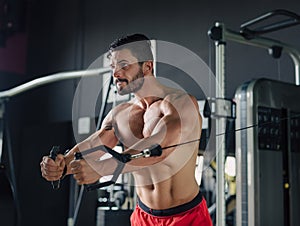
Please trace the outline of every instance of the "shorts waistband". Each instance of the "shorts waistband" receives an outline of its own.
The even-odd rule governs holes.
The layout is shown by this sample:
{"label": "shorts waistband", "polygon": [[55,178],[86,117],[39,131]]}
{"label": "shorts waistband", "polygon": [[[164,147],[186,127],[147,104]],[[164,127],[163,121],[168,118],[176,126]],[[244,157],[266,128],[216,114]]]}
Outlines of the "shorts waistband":
{"label": "shorts waistband", "polygon": [[149,214],[156,216],[170,216],[178,214],[189,210],[195,207],[199,204],[200,204],[203,198],[203,197],[200,191],[199,192],[195,198],[191,201],[187,203],[174,207],[166,209],[160,210],[158,210],[152,209],[148,207],[143,203],[142,203],[140,199],[138,197],[138,206],[143,210]]}

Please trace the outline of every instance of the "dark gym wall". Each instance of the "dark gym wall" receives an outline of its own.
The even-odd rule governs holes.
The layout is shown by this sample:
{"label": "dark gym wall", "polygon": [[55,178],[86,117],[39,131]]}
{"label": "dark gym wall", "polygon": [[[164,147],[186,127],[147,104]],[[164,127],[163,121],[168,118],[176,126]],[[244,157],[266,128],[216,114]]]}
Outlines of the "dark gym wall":
{"label": "dark gym wall", "polygon": [[[214,54],[214,45],[209,43],[207,32],[214,24],[217,21],[223,22],[228,28],[238,31],[240,25],[244,22],[274,9],[282,8],[296,12],[300,12],[300,6],[295,0],[284,2],[278,0],[272,1],[244,1],[240,2],[232,1],[158,1],[149,2],[146,6],[138,1],[119,1],[115,4],[107,2],[96,5],[91,2],[86,2],[86,9],[87,13],[85,31],[85,66],[92,62],[95,58],[104,52],[107,45],[114,38],[125,33],[140,32],[146,33],[151,37],[161,40],[172,42],[183,46],[198,54],[208,65],[209,61],[209,50]],[[251,78],[265,76],[277,78],[277,61],[273,59],[268,55],[267,50],[250,47],[228,42],[227,49],[227,96],[232,97],[237,86],[246,80]],[[300,44],[298,40],[300,30],[297,26],[270,34],[269,36],[289,43],[299,48]],[[281,80],[294,82],[293,64],[291,64],[289,57],[283,56],[281,64]],[[99,43],[99,48],[95,48],[95,43]]]}
{"label": "dark gym wall", "polygon": [[[212,55],[212,62],[210,66],[214,67],[214,45],[206,34],[216,21],[223,22],[227,28],[237,31],[242,23],[269,11],[276,9],[286,9],[298,13],[300,10],[300,6],[296,0],[280,1],[281,0],[247,1],[240,2],[232,1],[151,1],[144,4],[137,0],[127,1],[102,1],[64,0],[62,1],[30,1],[28,52],[27,76],[30,78],[60,71],[80,69],[86,69],[91,63],[105,52],[109,43],[117,37],[126,33],[142,32],[152,38],[172,42],[183,46],[198,54],[208,65],[210,61],[209,56]],[[269,56],[266,50],[234,43],[228,41],[227,48],[227,97],[232,97],[237,86],[248,79],[265,76],[286,81],[294,82],[294,76],[293,65],[289,57],[283,56],[278,66],[278,61]],[[269,34],[268,36],[288,43],[299,48],[299,25]],[[280,75],[277,74],[280,67]]]}
{"label": "dark gym wall", "polygon": [[[185,47],[199,55],[209,65],[209,52],[214,56],[214,46],[206,34],[216,21],[223,22],[228,28],[237,31],[242,23],[269,11],[276,9],[285,9],[300,13],[300,6],[296,0],[280,1],[281,0],[247,1],[238,2],[234,1],[150,1],[144,4],[137,0],[127,1],[95,1],[65,0],[56,2],[50,1],[32,1],[30,25],[29,32],[28,76],[36,76],[63,70],[85,69],[96,59],[106,51],[109,43],[117,37],[124,34],[136,32],[142,32],[153,38],[176,43]],[[282,80],[294,82],[293,65],[289,57],[283,56],[279,67],[276,60],[269,56],[266,50],[234,43],[228,41],[227,50],[227,96],[232,97],[237,86],[248,79],[264,76],[278,78]],[[288,43],[299,48],[300,44],[298,40],[299,34],[299,25],[269,34],[268,36]],[[278,76],[278,66],[281,70],[281,77]]]}
{"label": "dark gym wall", "polygon": [[[276,9],[285,9],[300,13],[300,6],[296,0],[282,1],[278,0],[250,1],[194,1],[153,1],[143,4],[138,0],[126,1],[116,1],[68,0],[56,1],[18,0],[23,2],[26,7],[26,25],[27,45],[26,72],[22,75],[15,76],[7,74],[8,79],[2,74],[10,72],[1,72],[1,89],[12,87],[11,81],[5,86],[6,81],[14,77],[14,85],[39,77],[57,72],[82,69],[86,69],[91,63],[105,52],[109,43],[117,37],[123,34],[137,32],[142,32],[153,38],[176,43],[185,47],[196,53],[208,64],[213,67],[214,46],[206,34],[216,21],[223,22],[228,28],[238,31],[240,24],[266,12]],[[227,48],[227,96],[232,97],[237,86],[248,79],[265,76],[286,81],[294,82],[294,76],[293,65],[289,57],[283,55],[281,60],[273,60],[265,50],[234,43],[228,41]],[[51,91],[42,90],[43,95],[36,99],[48,100],[48,104],[44,106],[40,114],[45,115],[52,120],[61,120],[72,119],[69,109],[71,105],[69,100],[72,96],[76,82],[67,82],[64,84],[51,87]],[[299,25],[267,35],[299,48]],[[197,91],[192,90],[193,94],[197,95]],[[62,103],[58,108],[57,101]],[[36,115],[32,118],[36,121]],[[280,67],[280,74],[277,72]]]}
{"label": "dark gym wall", "polygon": [[[26,29],[21,33],[26,35],[26,68],[24,73],[17,73],[13,71],[0,71],[1,91],[11,87],[36,78],[57,72],[86,69],[93,61],[106,52],[108,44],[120,35],[138,32],[144,33],[151,38],[175,43],[184,46],[197,54],[208,64],[214,65],[214,45],[208,37],[207,33],[216,21],[222,22],[229,28],[238,32],[240,24],[264,13],[276,9],[286,9],[300,14],[300,5],[298,0],[230,1],[168,1],[152,1],[144,2],[137,0],[128,1],[122,0],[113,1],[69,0],[52,1],[48,0],[18,0],[26,4]],[[68,197],[62,199],[65,189],[58,195],[52,192],[50,185],[40,177],[38,164],[41,156],[50,151],[48,147],[59,143],[64,147],[73,145],[71,124],[73,95],[78,81],[64,81],[46,87],[42,87],[11,99],[8,108],[10,130],[12,135],[14,159],[23,213],[27,214],[28,209],[36,214],[24,217],[22,225],[41,225],[50,209],[54,208],[52,204],[46,205],[52,200],[65,207]],[[275,60],[270,57],[266,50],[259,49],[229,42],[227,46],[227,97],[232,98],[238,85],[253,78],[264,77],[278,79],[294,83],[294,69],[290,58],[284,55],[281,60]],[[268,36],[288,43],[300,49],[300,25],[273,33]],[[197,96],[199,91],[192,89],[188,91]],[[163,71],[169,76],[173,76],[173,71]],[[42,198],[47,196],[42,208],[40,207]],[[61,221],[66,219],[57,215]],[[190,84],[181,84],[188,88]],[[27,186],[36,186],[32,190]],[[29,201],[38,198],[38,202]],[[59,226],[59,220],[53,222]],[[51,225],[51,218],[46,220]],[[29,168],[27,163],[35,166]],[[61,138],[67,138],[64,143]]]}

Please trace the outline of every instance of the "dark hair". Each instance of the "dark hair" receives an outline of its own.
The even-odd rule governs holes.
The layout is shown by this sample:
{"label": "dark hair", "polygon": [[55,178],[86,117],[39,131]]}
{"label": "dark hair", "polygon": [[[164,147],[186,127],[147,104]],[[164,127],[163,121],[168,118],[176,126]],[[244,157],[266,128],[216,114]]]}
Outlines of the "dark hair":
{"label": "dark hair", "polygon": [[110,44],[109,49],[109,53],[108,57],[110,58],[113,51],[125,49],[129,49],[134,57],[136,57],[140,63],[144,62],[148,60],[153,60],[153,55],[151,49],[151,44],[150,39],[146,36],[142,34],[131,34],[133,35],[129,35],[123,36],[117,39]]}

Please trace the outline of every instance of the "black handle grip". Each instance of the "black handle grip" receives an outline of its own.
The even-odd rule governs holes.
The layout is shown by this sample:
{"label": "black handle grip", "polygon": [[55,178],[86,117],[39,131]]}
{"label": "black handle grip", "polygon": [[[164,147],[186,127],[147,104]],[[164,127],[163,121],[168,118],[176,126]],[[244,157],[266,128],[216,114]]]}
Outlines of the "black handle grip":
{"label": "black handle grip", "polygon": [[80,152],[76,152],[74,156],[75,156],[75,160],[83,159],[82,153]]}
{"label": "black handle grip", "polygon": [[161,156],[162,152],[162,147],[158,144],[154,144],[156,145],[151,146],[150,150],[151,154],[150,156]]}
{"label": "black handle grip", "polygon": [[[59,146],[53,146],[50,152],[50,153],[49,157],[53,160],[55,161],[55,160],[57,156],[60,151],[60,150]],[[55,180],[57,181],[51,181],[52,186],[54,190],[58,190],[60,187],[60,180]]]}
{"label": "black handle grip", "polygon": [[[295,13],[286,10],[278,9],[273,11],[272,11],[265,14],[249,21],[244,23],[240,26],[240,33],[246,38],[251,39],[256,37],[256,36],[271,32],[285,28],[296,25],[300,24],[300,16]],[[261,23],[274,16],[284,16],[288,18],[286,19],[282,20],[268,24],[263,26],[250,29],[250,27],[258,24]]]}
{"label": "black handle grip", "polygon": [[148,155],[144,156],[146,157],[159,156],[161,156],[162,152],[162,147],[158,144],[154,144],[156,145],[152,145],[149,149],[144,149],[146,150],[142,151],[147,153],[148,151]]}

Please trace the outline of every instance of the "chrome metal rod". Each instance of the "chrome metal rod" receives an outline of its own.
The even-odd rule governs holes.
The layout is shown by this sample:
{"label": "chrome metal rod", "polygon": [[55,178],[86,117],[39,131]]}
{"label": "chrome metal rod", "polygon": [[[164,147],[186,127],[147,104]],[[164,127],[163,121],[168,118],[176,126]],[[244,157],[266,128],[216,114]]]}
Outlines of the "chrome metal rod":
{"label": "chrome metal rod", "polygon": [[41,86],[59,81],[72,79],[89,76],[94,76],[105,73],[110,71],[110,68],[106,67],[108,68],[102,68],[90,70],[75,71],[65,72],[61,72],[46,76],[38,78],[23,84],[7,90],[3,91],[0,92],[0,100],[3,99],[12,97],[22,93]]}
{"label": "chrome metal rod", "polygon": [[[278,46],[282,47],[282,51],[289,55],[292,59],[294,64],[295,76],[295,83],[296,85],[300,85],[300,53],[298,50],[291,46],[287,44],[273,39],[262,37],[255,37],[255,39],[251,39],[251,40],[247,39],[240,34],[240,33],[232,31],[223,27],[223,31],[224,37],[223,37],[225,41],[229,40],[234,41],[238,43],[244,44],[257,47],[268,49],[272,48],[274,46]],[[221,24],[216,22],[216,26],[224,26]]]}
{"label": "chrome metal rod", "polygon": [[[217,183],[216,190],[216,226],[226,226],[226,216],[225,185],[225,139],[221,136],[216,137],[216,138],[216,162],[217,166],[216,171],[216,179]],[[216,98],[225,98],[226,85],[225,82],[225,42],[221,41],[216,43],[216,78],[217,82],[216,86]],[[225,132],[225,122],[224,118],[216,118],[216,134],[220,134]]]}

